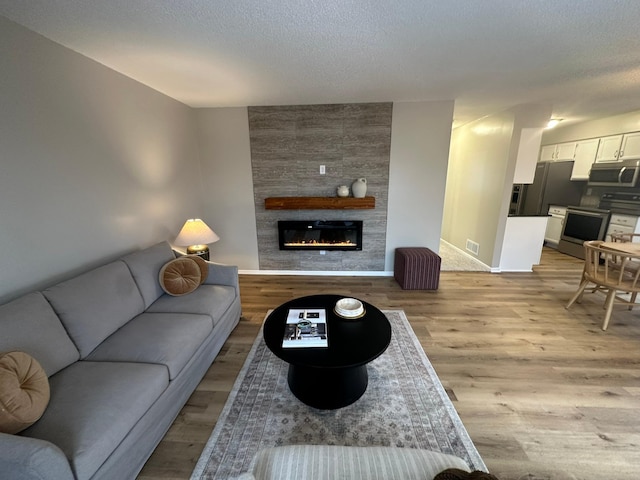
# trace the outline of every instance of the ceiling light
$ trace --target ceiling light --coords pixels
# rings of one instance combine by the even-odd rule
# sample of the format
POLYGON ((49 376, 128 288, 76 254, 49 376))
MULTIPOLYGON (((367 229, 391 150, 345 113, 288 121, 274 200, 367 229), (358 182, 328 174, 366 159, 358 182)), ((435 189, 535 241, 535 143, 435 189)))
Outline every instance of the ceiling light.
POLYGON ((563 120, 561 119, 550 119, 548 123, 547 124, 546 129, 550 129, 555 127, 563 120))

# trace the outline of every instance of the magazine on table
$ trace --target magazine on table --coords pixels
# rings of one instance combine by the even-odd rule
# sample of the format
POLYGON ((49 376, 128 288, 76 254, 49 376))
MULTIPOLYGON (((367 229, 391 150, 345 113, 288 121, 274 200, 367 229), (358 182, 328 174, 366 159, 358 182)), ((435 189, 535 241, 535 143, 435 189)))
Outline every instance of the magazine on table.
POLYGON ((326 319, 326 309, 290 309, 287 316, 282 348, 289 348, 328 347, 328 343, 326 319))

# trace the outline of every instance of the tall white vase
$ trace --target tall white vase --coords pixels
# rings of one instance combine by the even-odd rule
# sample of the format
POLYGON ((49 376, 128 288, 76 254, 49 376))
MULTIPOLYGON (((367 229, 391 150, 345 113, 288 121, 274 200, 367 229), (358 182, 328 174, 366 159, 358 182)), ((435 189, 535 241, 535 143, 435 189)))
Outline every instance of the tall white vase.
POLYGON ((367 188, 367 182, 365 178, 359 178, 353 182, 351 187, 354 198, 364 198, 366 194, 367 188))

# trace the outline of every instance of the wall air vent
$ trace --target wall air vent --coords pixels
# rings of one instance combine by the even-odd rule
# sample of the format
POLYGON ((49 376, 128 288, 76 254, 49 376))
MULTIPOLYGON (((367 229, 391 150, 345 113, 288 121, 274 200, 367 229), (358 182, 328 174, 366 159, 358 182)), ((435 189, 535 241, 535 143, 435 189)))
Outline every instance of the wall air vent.
POLYGON ((472 253, 477 256, 479 251, 479 244, 467 238, 466 243, 466 250, 472 253))

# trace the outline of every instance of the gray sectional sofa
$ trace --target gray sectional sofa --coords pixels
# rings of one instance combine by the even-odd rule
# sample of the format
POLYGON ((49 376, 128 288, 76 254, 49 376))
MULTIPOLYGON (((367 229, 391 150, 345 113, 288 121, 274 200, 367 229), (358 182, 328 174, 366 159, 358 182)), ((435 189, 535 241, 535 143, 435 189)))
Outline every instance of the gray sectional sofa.
POLYGON ((49 377, 50 401, 42 417, 33 425, 17 434, 0 434, 0 474, 12 479, 113 479, 121 480, 135 478, 209 367, 241 316, 237 267, 209 263, 208 278, 194 291, 184 296, 169 296, 162 289, 157 278, 162 266, 176 257, 169 244, 162 242, 53 286, 41 292, 30 293, 0 307, 0 352, 16 350, 25 352, 37 359, 49 377))

